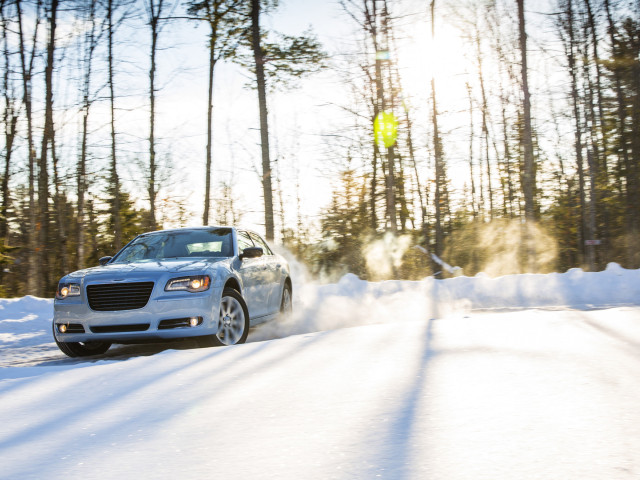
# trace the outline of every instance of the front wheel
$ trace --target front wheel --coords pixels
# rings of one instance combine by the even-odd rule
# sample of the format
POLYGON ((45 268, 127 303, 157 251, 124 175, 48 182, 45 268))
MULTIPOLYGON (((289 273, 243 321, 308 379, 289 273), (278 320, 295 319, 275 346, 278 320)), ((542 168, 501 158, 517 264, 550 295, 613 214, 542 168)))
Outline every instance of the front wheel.
MULTIPOLYGON (((55 335, 55 330, 53 336, 58 348, 66 355, 73 358, 104 354, 110 347, 112 343, 99 341, 79 342, 62 342, 58 341, 55 335)), ((52 329, 55 329, 55 325, 52 324, 52 329)))
POLYGON ((219 329, 217 334, 205 337, 199 337, 198 342, 199 346, 226 346, 245 343, 248 335, 250 323, 247 305, 241 295, 236 289, 226 288, 223 291, 220 305, 219 322, 219 329))

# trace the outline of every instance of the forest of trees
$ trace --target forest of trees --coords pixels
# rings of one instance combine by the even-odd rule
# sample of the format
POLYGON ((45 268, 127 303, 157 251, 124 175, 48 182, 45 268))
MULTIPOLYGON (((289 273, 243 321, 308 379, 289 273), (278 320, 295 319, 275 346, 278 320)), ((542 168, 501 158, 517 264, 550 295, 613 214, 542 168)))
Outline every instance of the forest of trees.
POLYGON ((336 4, 340 21, 350 25, 357 46, 344 55, 329 52, 310 28, 299 36, 277 32, 265 18, 276 18, 283 7, 274 0, 0 0, 1 113, 0 296, 52 296, 59 278, 70 271, 96 265, 99 257, 114 253, 137 234, 168 226, 239 222, 242 213, 234 203, 234 184, 214 177, 215 152, 213 138, 222 130, 214 122, 214 74, 219 63, 235 63, 248 77, 247 95, 255 97, 259 143, 257 154, 265 237, 287 247, 314 273, 332 277, 349 271, 365 278, 415 278, 450 274, 437 259, 461 267, 466 275, 565 270, 574 266, 596 271, 615 261, 627 268, 640 268, 640 3, 636 0, 554 0, 551 12, 535 12, 535 2, 522 0, 342 0, 336 4), (334 191, 320 215, 313 218, 300 208, 303 191, 296 185, 294 194, 285 191, 273 145, 280 138, 270 127, 270 99, 323 71, 333 71, 345 93, 340 140, 326 150, 334 191), (173 197, 171 211, 161 213, 161 193, 173 179, 166 172, 183 168, 158 152, 158 103, 163 100, 164 75, 157 64, 177 33, 196 24, 207 26, 200 42, 208 48, 208 98, 202 101, 206 150, 202 154, 202 210, 193 212, 185 199, 173 197), (460 101, 451 105, 435 72, 422 80, 425 101, 417 109, 406 90, 402 55, 408 21, 436 40, 443 28, 455 29, 464 43, 465 87, 455 94, 460 101), (134 76, 146 85, 144 150, 130 151, 120 113, 125 109, 134 76), (147 36, 144 45, 134 45, 137 66, 123 74, 124 28, 147 36), (533 67, 532 58, 552 57, 553 72, 542 72, 533 67), (141 180, 136 186, 123 180, 123 168, 136 168, 141 180), (373 130, 380 118, 386 118, 392 140, 373 130), (542 40, 530 33, 543 25, 549 30, 542 40), (295 211, 296 221, 286 221, 284 210, 295 211), (549 89, 540 88, 540 77, 548 77, 549 89), (422 14, 405 14, 413 7, 422 14))

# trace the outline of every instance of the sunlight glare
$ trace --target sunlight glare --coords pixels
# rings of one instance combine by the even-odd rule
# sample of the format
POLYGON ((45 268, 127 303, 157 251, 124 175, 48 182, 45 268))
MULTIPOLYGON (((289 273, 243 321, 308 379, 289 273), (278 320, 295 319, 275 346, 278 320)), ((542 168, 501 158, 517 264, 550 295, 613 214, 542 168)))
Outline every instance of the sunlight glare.
POLYGON ((437 21, 435 38, 431 37, 430 28, 425 28, 424 24, 414 27, 404 39, 398 42, 398 62, 406 91, 430 91, 429 83, 432 77, 435 77, 438 97, 444 102, 464 100, 464 78, 468 65, 468 60, 465 56, 465 51, 467 47, 456 28, 441 21, 437 21))

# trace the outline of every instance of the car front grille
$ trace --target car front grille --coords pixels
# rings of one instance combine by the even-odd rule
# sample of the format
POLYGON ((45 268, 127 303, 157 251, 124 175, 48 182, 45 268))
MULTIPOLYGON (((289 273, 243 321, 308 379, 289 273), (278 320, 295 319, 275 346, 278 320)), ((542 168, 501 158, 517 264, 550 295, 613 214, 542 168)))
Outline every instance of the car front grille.
POLYGON ((99 311, 114 311, 138 309, 142 308, 147 304, 154 286, 154 282, 132 282, 128 283, 88 285, 86 289, 89 305, 92 310, 99 311))

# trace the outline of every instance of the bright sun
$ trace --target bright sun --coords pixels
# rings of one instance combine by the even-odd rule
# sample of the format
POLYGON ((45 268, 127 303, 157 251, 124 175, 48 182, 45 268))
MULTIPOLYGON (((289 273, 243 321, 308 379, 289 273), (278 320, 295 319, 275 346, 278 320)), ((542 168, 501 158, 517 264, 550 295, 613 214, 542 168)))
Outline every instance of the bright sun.
POLYGON ((436 36, 432 40, 430 30, 423 24, 419 29, 414 27, 412 32, 399 42, 398 62, 402 73, 402 81, 409 95, 423 96, 430 93, 431 76, 435 77, 439 102, 448 105, 454 105, 466 99, 465 82, 472 82, 473 77, 468 75, 470 66, 469 61, 465 54, 469 47, 461 38, 459 32, 455 27, 439 22, 436 26, 436 36))

